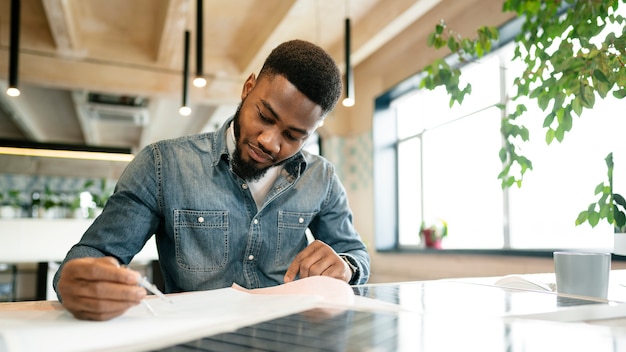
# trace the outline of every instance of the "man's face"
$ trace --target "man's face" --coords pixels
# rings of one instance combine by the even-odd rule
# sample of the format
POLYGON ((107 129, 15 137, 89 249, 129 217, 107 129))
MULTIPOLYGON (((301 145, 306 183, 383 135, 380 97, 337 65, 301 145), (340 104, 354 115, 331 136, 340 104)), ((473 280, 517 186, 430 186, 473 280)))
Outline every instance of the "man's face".
POLYGON ((242 101, 235 115, 234 122, 234 131, 236 142, 236 148, 233 158, 233 169, 237 175, 248 181, 256 180, 263 176, 268 168, 282 163, 302 149, 306 141, 319 125, 322 120, 322 108, 311 101, 286 79, 280 75, 270 76, 265 76, 257 80, 253 74, 245 82, 242 93, 242 101))

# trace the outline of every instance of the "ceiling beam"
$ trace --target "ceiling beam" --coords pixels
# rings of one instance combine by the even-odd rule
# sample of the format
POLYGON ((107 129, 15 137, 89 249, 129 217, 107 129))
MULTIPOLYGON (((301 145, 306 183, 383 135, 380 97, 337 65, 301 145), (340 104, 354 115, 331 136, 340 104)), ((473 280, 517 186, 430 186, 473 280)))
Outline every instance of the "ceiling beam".
POLYGON ((156 61, 161 64, 167 67, 182 67, 182 55, 176 55, 181 53, 183 33, 190 24, 188 20, 191 10, 189 5, 190 1, 186 0, 170 0, 160 22, 162 27, 156 30, 161 32, 158 38, 159 42, 157 46, 156 61))
MULTIPOLYGON (((51 55, 21 51, 20 56, 20 81, 39 86, 72 90, 84 90, 104 93, 137 95, 147 97, 158 96, 179 97, 182 79, 181 71, 163 69, 152 66, 127 65, 120 63, 101 62, 96 60, 71 60, 51 55)), ((214 76, 212 80, 214 89, 192 93, 196 102, 217 103, 224 102, 231 103, 239 98, 243 81, 238 77, 214 76)), ((0 49, 0 78, 3 72, 8 72, 8 51, 0 49)), ((225 62, 224 66, 232 66, 231 62, 225 62)))
POLYGON ((43 0, 43 5, 53 39, 57 49, 57 53, 61 56, 68 57, 82 57, 86 56, 86 51, 80 47, 72 9, 72 1, 56 0, 43 0))
POLYGON ((314 25, 315 27, 315 14, 317 10, 315 1, 294 1, 281 18, 279 22, 273 27, 273 31, 269 32, 264 36, 259 36, 265 40, 252 50, 245 61, 238 62, 242 73, 246 76, 252 73, 258 73, 262 66, 267 56, 275 47, 285 41, 298 38, 315 42, 314 38, 315 34, 314 25), (311 22, 313 28, 306 28, 302 23, 311 22))
POLYGON ((303 23, 303 19, 298 16, 294 19, 294 14, 301 13, 309 17, 311 12, 298 12, 300 8, 304 7, 313 8, 315 1, 279 0, 272 4, 272 6, 255 6, 256 15, 252 16, 248 16, 248 20, 245 27, 240 29, 233 39, 235 43, 244 43, 244 45, 238 44, 236 50, 229 52, 239 72, 246 76, 252 72, 256 72, 260 69, 259 62, 259 53, 262 61, 270 50, 279 43, 289 38, 302 38, 298 33, 294 33, 293 29, 298 27, 297 25, 303 23), (255 35, 250 37, 250 30, 253 30, 255 35))

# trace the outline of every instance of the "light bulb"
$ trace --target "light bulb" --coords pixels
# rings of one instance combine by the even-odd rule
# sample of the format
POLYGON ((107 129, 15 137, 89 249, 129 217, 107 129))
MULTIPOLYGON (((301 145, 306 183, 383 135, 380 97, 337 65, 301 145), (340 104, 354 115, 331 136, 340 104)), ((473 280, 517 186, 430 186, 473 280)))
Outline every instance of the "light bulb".
POLYGON ((186 106, 182 106, 179 110, 180 115, 184 116, 188 116, 190 115, 192 111, 190 107, 186 106))
POLYGON ((20 95, 20 90, 17 88, 13 87, 9 87, 6 92, 6 94, 12 97, 16 97, 20 95))
POLYGON ((193 85, 199 88, 206 86, 207 82, 205 78, 201 77, 196 77, 193 81, 193 85))
POLYGON ((349 97, 346 97, 342 102, 343 106, 348 107, 352 107, 355 103, 354 99, 349 97))

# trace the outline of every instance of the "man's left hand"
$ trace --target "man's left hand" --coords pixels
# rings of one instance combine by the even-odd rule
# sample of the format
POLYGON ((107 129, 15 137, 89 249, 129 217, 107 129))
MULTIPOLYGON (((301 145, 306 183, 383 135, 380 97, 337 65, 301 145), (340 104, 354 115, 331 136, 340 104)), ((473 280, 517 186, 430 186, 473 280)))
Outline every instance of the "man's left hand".
POLYGON ((299 273, 300 278, 305 278, 311 276, 328 276, 348 282, 352 276, 352 271, 345 261, 329 246, 320 240, 315 240, 297 255, 287 270, 284 279, 285 283, 293 281, 299 273))

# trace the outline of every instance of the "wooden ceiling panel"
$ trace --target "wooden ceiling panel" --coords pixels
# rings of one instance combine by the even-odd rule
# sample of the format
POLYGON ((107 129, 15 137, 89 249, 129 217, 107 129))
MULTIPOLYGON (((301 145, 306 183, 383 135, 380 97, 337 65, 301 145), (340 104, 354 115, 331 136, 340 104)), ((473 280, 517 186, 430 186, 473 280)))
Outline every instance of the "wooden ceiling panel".
MULTIPOLYGON (((230 58, 235 62, 240 72, 245 71, 251 61, 263 46, 272 34, 285 19, 285 17, 295 2, 295 0, 267 0, 262 2, 251 0, 238 0, 238 12, 233 13, 230 18, 236 17, 241 17, 238 26, 234 29, 232 39, 226 45, 225 51, 230 58)), ((290 33, 295 36, 297 33, 290 33)), ((206 44, 210 47, 210 42, 206 44)))
POLYGON ((87 51, 87 56, 94 59, 141 64, 149 64, 155 61, 158 50, 156 46, 159 42, 161 23, 163 16, 164 1, 144 0, 109 0, 105 1, 97 0, 73 0, 72 5, 75 21, 74 25, 79 33, 78 41, 81 47, 87 51))
MULTIPOLYGON (((55 44, 51 33, 43 6, 41 1, 21 1, 21 5, 20 28, 23 28, 20 32, 20 47, 27 50, 38 51, 42 51, 49 54, 55 51, 55 44)), ((9 45, 11 0, 0 0, 0 44, 7 49, 9 45)))
MULTIPOLYGON (((208 83, 204 88, 189 87, 188 97, 194 113, 188 118, 181 118, 177 112, 182 100, 183 35, 185 28, 191 31, 190 74, 195 74, 195 46, 196 0, 22 0, 19 66, 19 84, 25 88, 18 99, 1 97, 13 103, 23 102, 19 124, 8 115, 0 118, 0 129, 16 138, 43 141, 97 143, 102 145, 127 146, 135 150, 154 140, 202 131, 214 126, 233 111, 239 101, 243 80, 251 73, 258 73, 265 58, 274 47, 284 41, 297 38, 311 41, 325 48, 343 69, 344 53, 344 20, 348 15, 352 22, 352 59, 355 66, 381 51, 386 44, 400 36, 434 6, 438 9, 435 21, 439 20, 441 14, 465 10, 467 16, 494 16, 498 14, 481 12, 482 0, 204 0, 204 30, 203 67, 208 83), (83 112, 69 96, 92 92, 146 97, 150 102, 150 123, 145 126, 123 126, 94 122, 89 129, 84 126, 83 112)), ((8 73, 10 0, 0 0, 0 87, 5 86, 8 73)), ((394 64, 416 59, 392 57, 394 64)), ((433 28, 431 23, 423 28, 433 28)))

